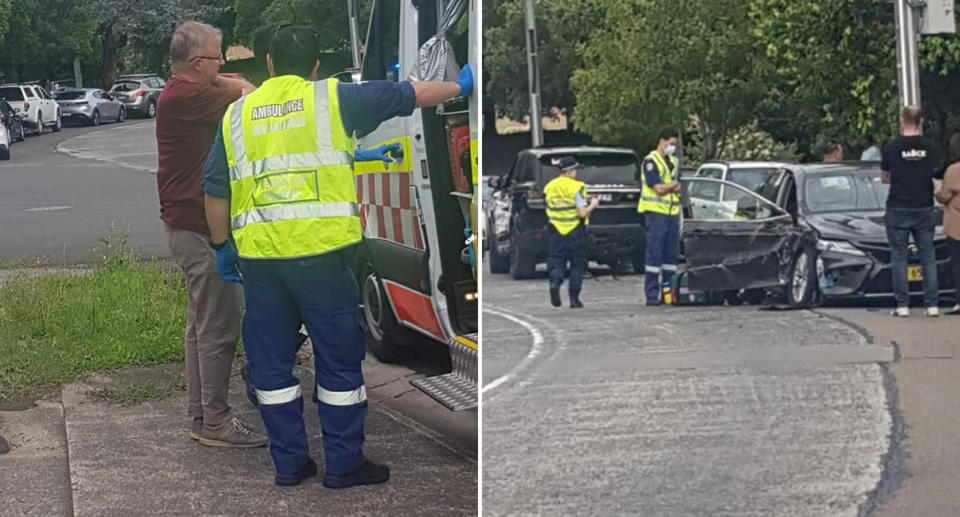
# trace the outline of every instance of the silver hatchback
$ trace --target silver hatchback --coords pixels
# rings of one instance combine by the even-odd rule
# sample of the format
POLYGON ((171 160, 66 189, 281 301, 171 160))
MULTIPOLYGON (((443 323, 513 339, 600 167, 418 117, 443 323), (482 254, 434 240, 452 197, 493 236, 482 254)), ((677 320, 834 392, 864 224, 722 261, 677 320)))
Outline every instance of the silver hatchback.
POLYGON ((67 89, 57 92, 55 97, 62 110, 62 119, 64 123, 73 122, 82 123, 88 125, 100 125, 102 121, 110 121, 123 122, 126 117, 126 108, 122 102, 100 89, 67 89))

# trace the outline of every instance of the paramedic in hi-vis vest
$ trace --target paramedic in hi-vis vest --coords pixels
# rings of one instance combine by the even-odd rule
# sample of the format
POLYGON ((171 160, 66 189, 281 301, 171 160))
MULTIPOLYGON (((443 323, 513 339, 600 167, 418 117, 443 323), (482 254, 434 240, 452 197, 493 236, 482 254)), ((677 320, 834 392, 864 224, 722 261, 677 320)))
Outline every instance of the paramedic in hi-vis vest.
POLYGON ((646 305, 653 306, 675 302, 675 294, 664 301, 661 297, 661 284, 664 289, 669 289, 670 282, 677 269, 679 250, 679 194, 682 186, 676 177, 677 160, 673 157, 678 139, 678 132, 671 129, 664 129, 659 135, 657 148, 645 157, 642 164, 642 194, 638 206, 638 212, 644 214, 647 235, 645 265, 645 289, 646 305))
POLYGON ((544 188, 548 221, 548 240, 549 252, 547 260, 550 284, 549 288, 551 304, 556 308, 562 305, 559 292, 569 261, 570 265, 569 286, 570 308, 583 308, 579 297, 583 273, 587 270, 586 247, 587 243, 586 230, 590 213, 598 206, 599 201, 595 198, 588 202, 586 184, 576 179, 577 169, 580 165, 574 158, 568 156, 560 159, 556 164, 561 174, 549 182, 544 188))
POLYGON ((389 479, 389 468, 366 459, 363 450, 367 398, 360 366, 365 354, 364 331, 358 311, 358 287, 353 270, 354 248, 362 239, 352 161, 391 160, 388 153, 399 145, 355 152, 353 136, 367 134, 388 118, 411 115, 415 107, 429 107, 473 91, 473 77, 468 66, 462 70, 457 82, 403 82, 375 81, 362 84, 340 84, 335 80, 311 82, 319 65, 319 40, 307 27, 289 26, 278 29, 266 58, 271 79, 229 106, 204 171, 206 214, 222 278, 244 284, 243 343, 253 366, 250 372, 276 471, 275 484, 289 487, 317 474, 317 466, 309 455, 300 382, 293 374, 301 324, 305 325, 312 342, 315 361, 316 391, 325 458, 324 487, 337 488, 382 483, 389 479))

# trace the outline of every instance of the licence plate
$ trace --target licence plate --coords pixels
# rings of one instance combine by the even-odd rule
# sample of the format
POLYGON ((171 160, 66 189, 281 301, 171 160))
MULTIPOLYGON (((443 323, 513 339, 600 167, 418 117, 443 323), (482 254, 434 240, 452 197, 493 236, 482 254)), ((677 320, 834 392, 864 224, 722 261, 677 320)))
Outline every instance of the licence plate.
POLYGON ((62 117, 71 117, 72 115, 72 113, 62 112, 62 117))
POLYGON ((613 200, 613 194, 611 193, 602 193, 596 195, 599 201, 604 202, 612 202, 613 200))
POLYGON ((922 270, 922 266, 909 266, 907 270, 907 276, 908 282, 918 282, 923 280, 922 270))

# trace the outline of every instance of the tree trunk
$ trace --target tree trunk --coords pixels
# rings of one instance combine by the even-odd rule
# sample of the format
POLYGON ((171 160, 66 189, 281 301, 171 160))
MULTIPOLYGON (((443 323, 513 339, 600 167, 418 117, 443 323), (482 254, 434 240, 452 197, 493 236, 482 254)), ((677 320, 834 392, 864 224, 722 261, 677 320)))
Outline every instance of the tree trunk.
POLYGON ((100 72, 101 85, 104 90, 108 90, 113 84, 116 78, 116 67, 117 53, 119 49, 126 45, 127 39, 126 33, 117 37, 114 33, 112 24, 101 24, 98 28, 97 32, 100 37, 101 47, 100 72))

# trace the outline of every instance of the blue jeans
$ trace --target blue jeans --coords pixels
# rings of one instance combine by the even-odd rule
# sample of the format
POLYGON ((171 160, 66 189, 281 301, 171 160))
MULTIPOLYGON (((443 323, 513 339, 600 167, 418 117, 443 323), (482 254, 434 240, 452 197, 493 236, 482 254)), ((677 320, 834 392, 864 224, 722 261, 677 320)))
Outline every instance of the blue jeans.
POLYGON ((271 455, 278 473, 291 474, 304 466, 308 452, 308 442, 302 415, 303 401, 297 378, 293 372, 301 339, 299 333, 301 324, 305 325, 312 340, 319 416, 322 430, 326 473, 340 476, 363 465, 364 424, 367 408, 361 365, 365 352, 363 321, 358 311, 358 286, 352 270, 353 250, 347 249, 299 260, 241 260, 246 308, 243 324, 243 343, 251 363, 250 377, 259 401, 259 407, 269 438, 271 455))
POLYGON ((547 261, 550 284, 558 288, 562 285, 567 268, 567 263, 570 262, 569 286, 570 300, 577 300, 581 291, 582 277, 588 266, 586 255, 587 233, 582 223, 574 230, 565 236, 561 236, 551 224, 548 230, 548 237, 549 253, 547 261))
POLYGON ((669 284, 677 269, 679 250, 679 217, 653 213, 646 213, 644 219, 647 232, 645 273, 645 289, 647 303, 660 301, 661 285, 661 275, 663 285, 669 284))
POLYGON ((912 234, 922 269, 923 279, 924 303, 926 307, 936 307, 938 303, 938 287, 934 240, 935 226, 932 207, 918 209, 896 208, 887 208, 885 216, 886 231, 891 250, 891 268, 894 296, 898 307, 909 307, 909 296, 907 274, 907 266, 909 250, 909 238, 912 234))

